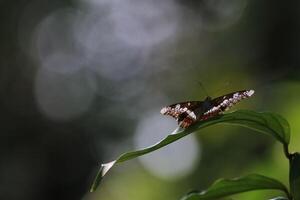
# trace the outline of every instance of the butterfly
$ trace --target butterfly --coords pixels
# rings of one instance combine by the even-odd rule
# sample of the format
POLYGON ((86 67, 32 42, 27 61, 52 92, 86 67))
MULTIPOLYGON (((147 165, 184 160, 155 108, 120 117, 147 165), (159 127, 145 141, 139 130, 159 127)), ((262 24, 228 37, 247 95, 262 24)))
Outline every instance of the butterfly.
POLYGON ((174 117, 177 121, 180 127, 185 128, 189 127, 196 122, 206 120, 213 117, 217 116, 227 110, 235 104, 243 99, 249 98, 254 94, 254 90, 241 90, 224 95, 213 99, 209 96, 203 101, 190 101, 178 103, 173 104, 162 108, 160 113, 164 115, 168 115, 174 117))

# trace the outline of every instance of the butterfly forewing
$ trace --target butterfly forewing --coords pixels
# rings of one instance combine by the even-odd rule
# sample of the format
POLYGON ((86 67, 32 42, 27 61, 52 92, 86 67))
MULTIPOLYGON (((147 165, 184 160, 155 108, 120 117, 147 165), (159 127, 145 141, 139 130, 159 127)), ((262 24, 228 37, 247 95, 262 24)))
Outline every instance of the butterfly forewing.
POLYGON ((181 127, 186 128, 198 121, 205 120, 218 115, 231 107, 235 104, 243 99, 248 98, 254 94, 254 90, 243 90, 241 91, 233 92, 213 99, 207 98, 203 101, 191 101, 173 104, 165 107, 161 110, 161 114, 169 115, 175 118, 178 122, 181 127))
POLYGON ((235 104, 242 100, 250 97, 254 94, 254 90, 241 90, 243 91, 239 91, 227 94, 216 98, 212 100, 213 108, 211 108, 211 110, 215 109, 219 109, 219 110, 223 111, 227 110, 235 104))

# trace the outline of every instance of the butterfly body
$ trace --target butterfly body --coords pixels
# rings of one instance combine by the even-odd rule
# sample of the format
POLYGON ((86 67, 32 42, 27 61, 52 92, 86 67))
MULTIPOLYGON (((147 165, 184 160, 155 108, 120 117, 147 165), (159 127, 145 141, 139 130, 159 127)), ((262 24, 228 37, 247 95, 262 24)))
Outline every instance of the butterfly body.
POLYGON ((161 114, 166 115, 172 116, 177 120, 180 127, 186 128, 198 121, 206 120, 212 117, 214 117, 220 114, 231 107, 235 104, 243 99, 251 97, 254 93, 254 90, 243 90, 224 95, 213 99, 208 97, 203 101, 190 101, 173 104, 165 107, 161 109, 161 114))

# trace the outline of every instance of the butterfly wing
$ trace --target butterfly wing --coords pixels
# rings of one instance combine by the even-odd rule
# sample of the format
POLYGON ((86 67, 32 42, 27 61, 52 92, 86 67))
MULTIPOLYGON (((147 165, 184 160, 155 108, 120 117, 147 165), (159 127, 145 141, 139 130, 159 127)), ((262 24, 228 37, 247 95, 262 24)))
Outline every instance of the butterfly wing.
POLYGON ((238 91, 227 94, 216 98, 211 100, 211 108, 206 111, 203 115, 200 120, 204 120, 215 116, 227 110, 235 104, 242 100, 250 97, 254 94, 254 90, 240 90, 242 91, 238 91))
POLYGON ((194 120, 195 122, 197 119, 196 113, 194 111, 201 106, 203 102, 201 101, 190 101, 188 102, 183 102, 170 105, 165 107, 160 110, 161 114, 166 115, 172 116, 173 117, 180 123, 186 118, 188 118, 188 121, 191 121, 191 124, 194 120))

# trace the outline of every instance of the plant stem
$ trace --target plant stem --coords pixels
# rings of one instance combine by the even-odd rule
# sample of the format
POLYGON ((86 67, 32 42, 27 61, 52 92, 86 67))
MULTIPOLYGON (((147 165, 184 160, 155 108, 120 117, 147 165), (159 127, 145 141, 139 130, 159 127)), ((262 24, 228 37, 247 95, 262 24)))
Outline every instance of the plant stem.
POLYGON ((289 153, 288 144, 284 144, 283 146, 284 150, 284 153, 287 159, 289 159, 289 162, 291 160, 291 156, 293 156, 289 153))
POLYGON ((293 200, 293 198, 289 191, 287 191, 285 192, 289 200, 293 200))
MULTIPOLYGON (((291 166, 291 162, 292 158, 293 155, 289 153, 288 144, 283 144, 284 153, 286 157, 289 161, 289 166, 291 166)), ((286 191, 287 195, 289 200, 293 200, 293 197, 289 191, 286 191)))

